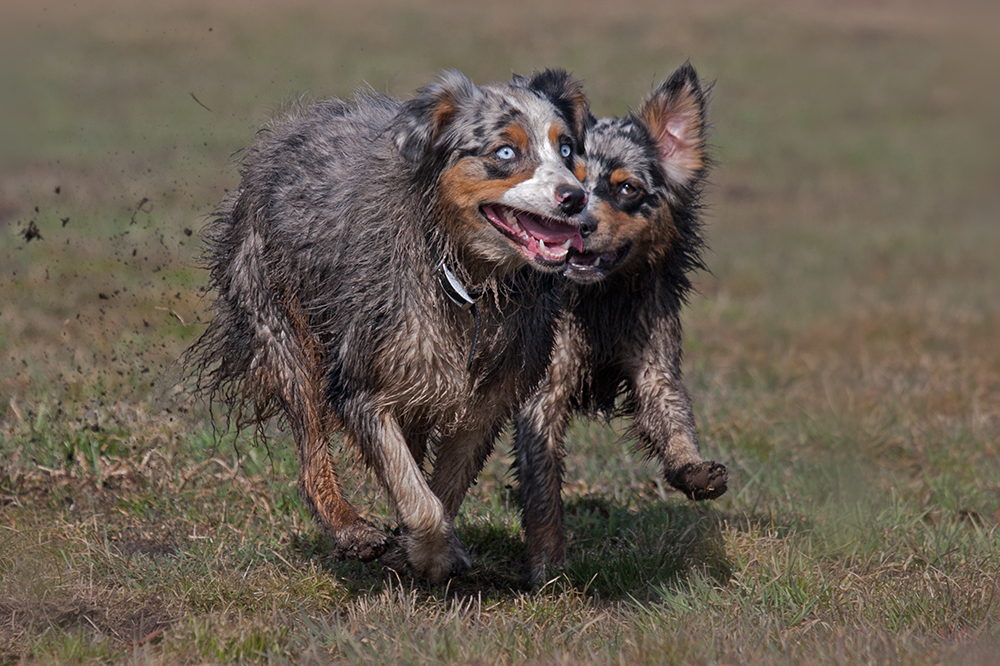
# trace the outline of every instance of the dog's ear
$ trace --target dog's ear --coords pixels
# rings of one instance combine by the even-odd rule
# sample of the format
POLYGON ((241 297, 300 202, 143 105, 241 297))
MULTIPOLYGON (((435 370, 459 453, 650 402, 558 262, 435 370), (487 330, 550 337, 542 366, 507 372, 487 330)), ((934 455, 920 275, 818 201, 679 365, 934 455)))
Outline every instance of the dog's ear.
POLYGON ((687 187, 703 174, 708 164, 706 145, 706 117, 707 95, 695 70, 689 63, 685 63, 655 90, 639 108, 631 114, 631 120, 647 129, 658 150, 661 164, 667 176, 676 183, 687 187))
POLYGON ((447 70, 434 82, 420 89, 416 97, 403 103, 393 123, 396 146, 404 158, 411 162, 420 162, 436 143, 464 100, 473 97, 478 89, 470 80, 457 70, 447 70))
POLYGON ((585 132, 592 119, 589 109, 589 102, 583 90, 582 82, 571 77, 564 69, 546 69, 527 78, 514 75, 514 82, 539 92, 546 96, 556 107, 564 117, 569 125, 578 144, 582 147, 585 132))

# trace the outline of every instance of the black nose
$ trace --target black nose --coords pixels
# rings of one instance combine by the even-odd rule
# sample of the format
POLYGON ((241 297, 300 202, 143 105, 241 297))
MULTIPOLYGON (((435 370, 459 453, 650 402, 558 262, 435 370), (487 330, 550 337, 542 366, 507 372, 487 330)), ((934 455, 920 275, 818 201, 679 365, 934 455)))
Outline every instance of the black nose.
POLYGON ((556 189, 556 199, 560 206, 562 213, 568 216, 575 215, 583 210, 587 202, 587 193, 582 189, 567 185, 559 185, 556 189))
POLYGON ((589 214, 581 219, 579 226, 581 237, 586 238, 598 229, 598 220, 596 216, 589 214))

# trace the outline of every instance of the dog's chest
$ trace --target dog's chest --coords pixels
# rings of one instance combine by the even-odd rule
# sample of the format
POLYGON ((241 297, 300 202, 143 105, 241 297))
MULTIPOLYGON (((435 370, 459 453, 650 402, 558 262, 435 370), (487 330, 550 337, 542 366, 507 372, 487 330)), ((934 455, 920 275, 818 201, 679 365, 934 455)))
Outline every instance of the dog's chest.
POLYGON ((483 307, 477 333, 474 313, 457 309, 435 312, 430 317, 428 310, 407 312, 392 347, 396 350, 383 383, 387 395, 400 411, 417 414, 439 424, 462 428, 483 420, 491 421, 508 416, 535 374, 539 376, 551 345, 551 325, 543 311, 522 307, 508 312, 483 307))

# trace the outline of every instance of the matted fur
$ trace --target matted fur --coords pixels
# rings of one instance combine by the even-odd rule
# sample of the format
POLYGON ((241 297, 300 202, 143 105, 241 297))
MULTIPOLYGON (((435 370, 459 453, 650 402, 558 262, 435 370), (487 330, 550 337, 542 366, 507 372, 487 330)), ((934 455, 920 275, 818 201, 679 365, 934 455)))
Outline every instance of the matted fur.
POLYGON ((586 238, 585 252, 572 255, 566 274, 579 284, 567 290, 549 368, 540 386, 516 418, 516 461, 531 579, 542 583, 547 565, 561 565, 565 555, 565 542, 561 494, 565 429, 572 413, 632 416, 631 434, 650 456, 660 460, 667 481, 693 499, 713 499, 726 491, 727 471, 723 465, 701 459, 690 397, 681 380, 681 308, 691 288, 689 272, 703 266, 699 200, 709 164, 705 143, 707 94, 692 67, 686 64, 660 85, 638 109, 625 117, 596 120, 587 135, 585 187, 592 196, 588 214, 597 219, 596 230, 586 238))
POLYGON ((583 247, 576 216, 587 198, 572 172, 581 151, 587 106, 579 84, 562 71, 547 71, 511 82, 476 86, 458 72, 449 72, 407 102, 366 91, 350 103, 334 99, 297 107, 262 131, 242 157, 241 186, 226 198, 206 228, 211 285, 216 294, 213 321, 189 354, 203 391, 226 402, 239 425, 260 424, 278 413, 286 418, 301 457, 299 491, 319 525, 331 536, 342 555, 370 561, 394 545, 389 536, 363 520, 343 496, 329 454, 329 435, 338 430, 377 474, 393 500, 404 529, 390 560, 436 582, 469 564, 451 524, 461 500, 492 447, 496 433, 536 385, 548 362, 566 250, 506 237, 494 221, 511 222, 504 205, 527 211, 558 239, 583 247), (480 332, 472 315, 448 299, 438 283, 442 261, 479 300, 480 332), (436 450, 434 473, 427 480, 419 467, 430 445, 436 450))

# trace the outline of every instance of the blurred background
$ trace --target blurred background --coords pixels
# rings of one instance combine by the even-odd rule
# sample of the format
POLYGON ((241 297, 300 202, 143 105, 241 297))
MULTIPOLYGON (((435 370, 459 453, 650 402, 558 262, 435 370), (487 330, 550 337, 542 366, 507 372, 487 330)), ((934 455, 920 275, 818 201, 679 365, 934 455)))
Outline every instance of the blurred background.
MULTIPOLYGON (((681 664, 737 653, 728 663, 804 663, 835 643, 841 664, 900 657, 996 633, 998 615, 996 526, 1000 520, 1000 153, 996 8, 984 2, 783 0, 426 2, 6 0, 0 6, 0 522, 9 545, 0 557, 0 663, 16 663, 24 653, 111 662, 154 627, 169 627, 165 661, 236 660, 232 644, 252 655, 295 655, 287 645, 334 645, 341 655, 370 648, 373 664, 406 633, 416 645, 444 630, 424 606, 378 596, 379 571, 334 561, 294 492, 297 462, 288 437, 276 431, 268 448, 223 439, 207 409, 184 390, 178 358, 205 327, 207 274, 198 265, 200 228, 238 176, 233 157, 283 104, 299 98, 349 97, 361 85, 406 98, 445 68, 458 68, 478 83, 558 66, 584 80, 596 115, 622 115, 687 59, 713 87, 711 140, 717 164, 706 197, 707 266, 685 315, 685 376, 693 397, 705 455, 730 466, 730 490, 719 502, 696 506, 674 495, 621 437, 626 424, 579 421, 570 429, 565 492, 569 538, 566 587, 484 614, 456 610, 467 662, 495 660, 499 640, 510 662, 532 653, 548 664, 564 642, 572 654, 661 663, 670 649, 681 664), (591 598, 656 601, 654 613, 636 607, 591 605, 591 598), (273 617, 316 621, 304 639, 273 617), (324 624, 335 607, 345 623, 324 624)), ((523 585, 522 552, 505 440, 463 507, 458 532, 473 554, 474 570, 448 589, 509 593, 523 585)), ((393 522, 363 474, 347 474, 366 513, 393 522)), ((986 644, 980 664, 992 663, 996 650, 986 644)))

